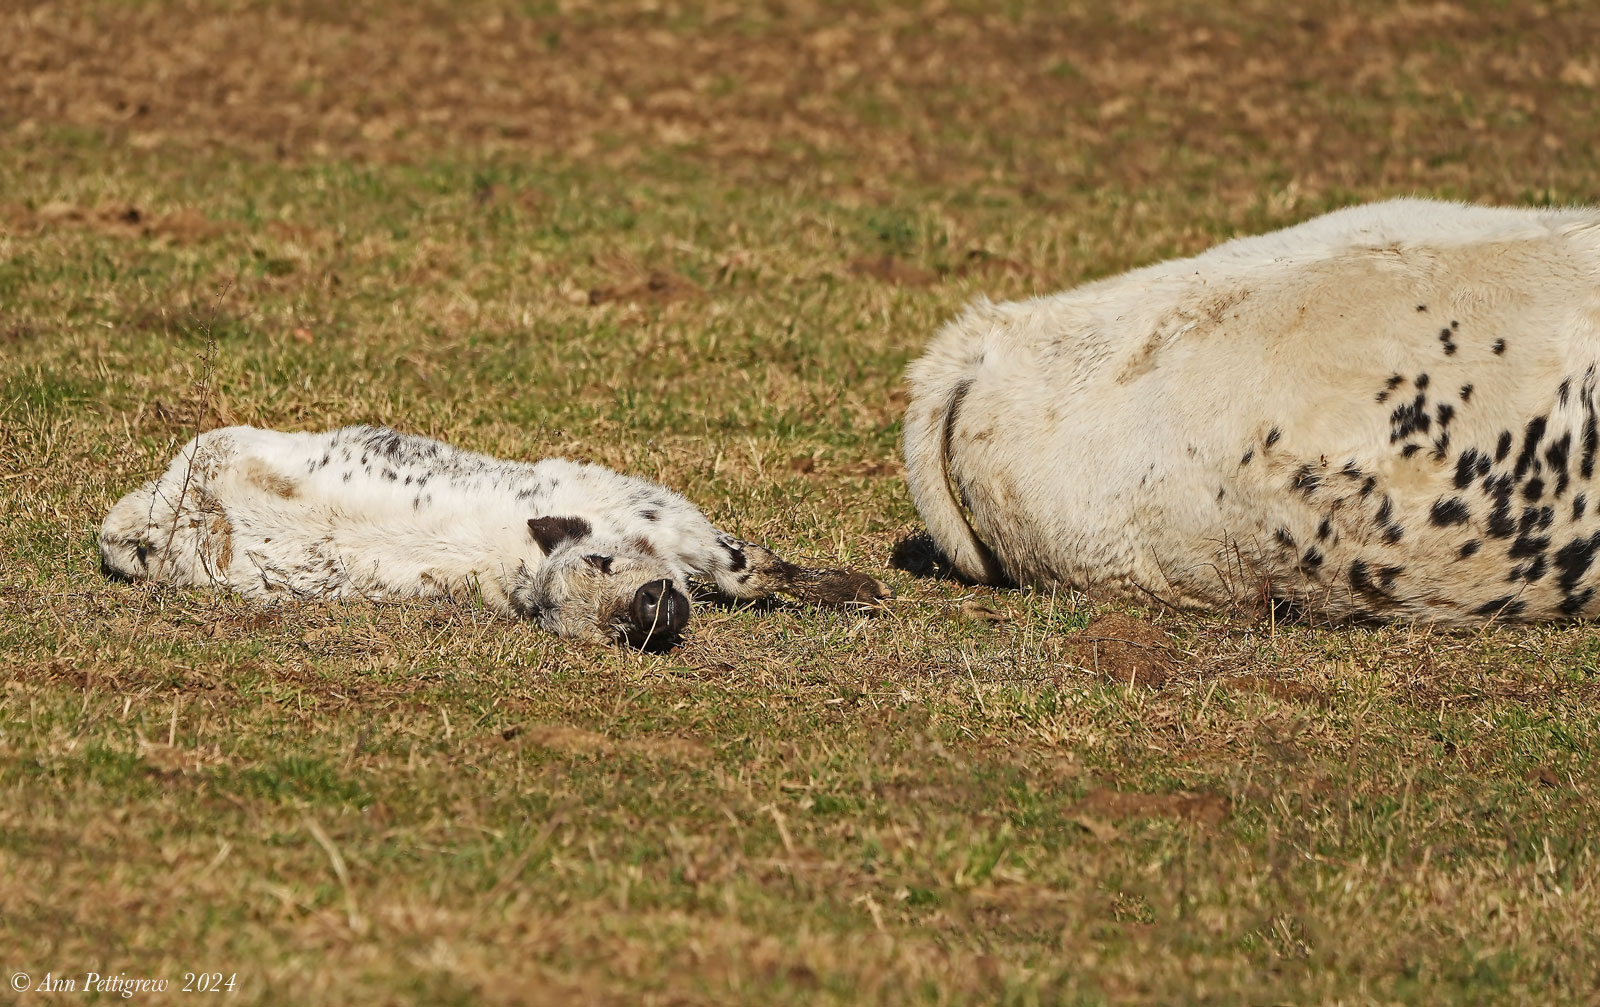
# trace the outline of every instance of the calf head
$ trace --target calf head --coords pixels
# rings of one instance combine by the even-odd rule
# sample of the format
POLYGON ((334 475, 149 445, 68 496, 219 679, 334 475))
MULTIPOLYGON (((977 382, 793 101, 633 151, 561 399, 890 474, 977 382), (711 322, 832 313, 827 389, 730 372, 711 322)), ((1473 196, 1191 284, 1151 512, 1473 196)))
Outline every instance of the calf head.
POLYGON ((689 618, 690 604, 678 572, 660 556, 646 538, 626 540, 596 536, 589 522, 579 517, 549 516, 529 520, 529 531, 545 558, 537 568, 520 574, 509 598, 517 612, 558 635, 625 644, 645 649, 664 649, 677 643, 689 618))

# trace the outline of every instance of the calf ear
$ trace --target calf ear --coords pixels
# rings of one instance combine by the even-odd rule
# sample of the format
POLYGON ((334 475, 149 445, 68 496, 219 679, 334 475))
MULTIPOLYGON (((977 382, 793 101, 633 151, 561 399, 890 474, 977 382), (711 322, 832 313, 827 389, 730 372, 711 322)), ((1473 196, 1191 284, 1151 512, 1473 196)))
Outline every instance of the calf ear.
POLYGON ((528 520, 528 525, 531 535, 546 556, 567 539, 580 539, 592 533, 592 526, 582 517, 558 516, 546 516, 528 520))

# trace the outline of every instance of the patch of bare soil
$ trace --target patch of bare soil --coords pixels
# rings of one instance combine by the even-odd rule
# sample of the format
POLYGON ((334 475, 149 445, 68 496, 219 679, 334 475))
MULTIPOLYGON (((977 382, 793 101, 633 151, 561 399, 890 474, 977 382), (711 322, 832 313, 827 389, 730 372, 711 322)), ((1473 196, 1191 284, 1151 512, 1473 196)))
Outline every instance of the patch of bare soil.
POLYGON ((858 259, 850 263, 849 270, 855 276, 869 276, 899 286, 927 286, 936 283, 941 278, 937 272, 910 264, 893 256, 885 255, 874 259, 858 259))
POLYGON ((1166 818, 1212 826, 1216 826, 1226 819, 1231 809, 1231 802, 1226 796, 1212 792, 1143 793, 1096 787, 1072 809, 1079 815, 1112 821, 1133 818, 1166 818))
POLYGON ((859 258, 850 262, 848 268, 852 275, 870 277, 895 286, 919 287, 930 286, 948 279, 975 276, 997 277, 1011 275, 1022 277, 1036 277, 1037 272, 1016 260, 996 255, 981 249, 968 250, 957 264, 933 269, 917 266, 889 254, 873 258, 859 258))
POLYGON ((1181 664, 1166 632, 1154 624, 1120 612, 1106 612, 1096 617, 1081 633, 1073 635, 1066 644, 1067 657, 1087 670, 1120 682, 1155 687, 1165 684, 1180 668, 1181 664))
POLYGON ((1252 674, 1247 674, 1223 680, 1221 684, 1223 688, 1236 693, 1266 695, 1281 701, 1326 708, 1329 704, 1329 698, 1322 690, 1304 683, 1252 674))
POLYGON ((588 293, 588 304, 595 305, 614 303, 646 303, 661 304, 700 297, 703 293, 700 287, 687 278, 668 270, 652 269, 639 276, 628 277, 614 284, 592 288, 588 293))
POLYGON ((654 758, 684 761, 700 761, 708 757, 709 751, 703 744, 689 739, 674 737, 618 738, 568 725, 544 723, 513 726, 499 732, 499 742, 520 745, 525 743, 566 755, 625 754, 654 758))
POLYGON ((154 213, 129 204, 114 204, 86 207, 58 200, 32 210, 21 206, 10 206, 0 213, 10 227, 20 231, 41 231, 54 228, 81 227, 117 237, 160 240, 181 245, 196 244, 230 231, 230 226, 191 209, 181 209, 165 214, 154 213))

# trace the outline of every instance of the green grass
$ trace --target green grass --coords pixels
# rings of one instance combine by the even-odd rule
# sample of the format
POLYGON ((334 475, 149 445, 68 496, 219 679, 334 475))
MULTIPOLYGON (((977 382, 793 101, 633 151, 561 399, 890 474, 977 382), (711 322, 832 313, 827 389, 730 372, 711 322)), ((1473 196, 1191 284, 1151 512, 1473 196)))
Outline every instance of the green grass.
POLYGON ((1587 625, 1449 633, 1405 627, 1339 629, 1111 610, 1077 594, 979 590, 886 568, 894 546, 919 528, 896 461, 905 363, 967 300, 1047 292, 1358 201, 1408 193, 1534 204, 1593 199, 1600 112, 1581 45, 1600 25, 1582 5, 1431 7, 1147 4, 1134 16, 1037 4, 589 7, 491 1, 355 9, 154 0, 8 14, 10 78, 46 99, 0 107, 0 965, 7 974, 238 975, 230 1003, 1583 1003, 1596 1000, 1600 652, 1587 625), (796 557, 873 569, 900 597, 876 618, 790 607, 700 609, 685 645, 661 657, 570 644, 468 605, 251 607, 229 597, 108 582, 93 549, 100 517, 199 429, 232 421, 299 429, 383 421, 501 456, 580 456, 683 488, 721 524, 796 557), (1094 638, 1109 616, 1156 627, 1173 656, 1151 685, 1094 638))

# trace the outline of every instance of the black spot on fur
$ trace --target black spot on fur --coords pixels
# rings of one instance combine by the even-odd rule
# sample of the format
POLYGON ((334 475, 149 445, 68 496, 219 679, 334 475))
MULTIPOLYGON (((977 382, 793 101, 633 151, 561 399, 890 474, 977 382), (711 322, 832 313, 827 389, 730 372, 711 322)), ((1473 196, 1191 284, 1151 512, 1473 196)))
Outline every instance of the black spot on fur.
POLYGON ((1508 595, 1483 604, 1474 613, 1482 617, 1498 617, 1506 619, 1512 619, 1519 615, 1525 607, 1525 603, 1516 599, 1515 595, 1508 595))
POLYGON ((639 516, 644 520, 650 522, 655 522, 659 520, 659 514, 656 510, 650 509, 639 511, 639 516))
POLYGON ((1453 418, 1455 411, 1455 407, 1447 403, 1442 403, 1437 407, 1436 414, 1436 418, 1437 422, 1441 428, 1447 427, 1453 418))
POLYGON ((1275 534, 1276 540, 1282 545, 1291 549, 1295 547, 1295 541, 1293 537, 1286 527, 1279 527, 1275 534))
POLYGON ((1420 390, 1424 390, 1429 386, 1430 379, 1428 374, 1424 373, 1418 375, 1414 382, 1415 386, 1420 390))
POLYGON ((1468 540, 1458 549, 1457 559, 1465 559, 1476 554, 1481 548, 1481 543, 1477 540, 1468 540))
POLYGON ((1391 412, 1391 444, 1401 440, 1415 432, 1427 433, 1431 425, 1431 418, 1427 412, 1427 401, 1425 396, 1419 393, 1411 402, 1399 405, 1391 412))
POLYGON ((1508 557, 1514 559, 1523 559, 1542 555, 1549 548, 1550 542, 1549 537, 1524 535, 1517 538, 1508 552, 1508 557))
POLYGON ((1265 445, 1270 448, 1280 439, 1281 432, 1275 425, 1269 431, 1265 439, 1265 445))
MULTIPOLYGON (((1394 599, 1374 578, 1366 562, 1362 560, 1355 560, 1350 564, 1348 576, 1352 589, 1376 607, 1389 607, 1393 605, 1394 599)), ((1388 580, 1391 584, 1394 576, 1400 569, 1386 567, 1382 569, 1389 574, 1388 580)))
POLYGON ((1575 617, 1587 606, 1594 597, 1595 589, 1591 587, 1586 589, 1582 592, 1566 596, 1559 607, 1562 614, 1569 617, 1575 617))
POLYGON ((1588 537, 1575 538, 1555 553, 1555 565, 1560 573, 1559 584, 1564 593, 1572 593, 1594 562, 1595 554, 1600 548, 1600 532, 1588 537))
POLYGON ((1386 495, 1375 516, 1376 523, 1380 526, 1382 540, 1387 544, 1393 544, 1397 542, 1403 537, 1404 528, 1393 520, 1393 504, 1391 498, 1386 495))
POLYGON ((1587 500, 1586 494, 1579 493, 1574 499, 1572 505, 1572 520, 1575 522, 1581 520, 1585 512, 1587 500))
POLYGON ((1557 396, 1559 405, 1565 406, 1568 402, 1570 390, 1570 377, 1562 381, 1558 388, 1557 396))
POLYGON ((1495 538, 1508 538, 1516 532, 1516 523, 1512 516, 1510 502, 1515 485, 1510 476, 1505 474, 1485 480, 1484 489, 1495 501, 1488 519, 1488 534, 1495 538))
POLYGON ((1449 432, 1443 432, 1433 441, 1433 459, 1436 461, 1443 461, 1448 455, 1449 448, 1451 441, 1449 432))
POLYGON ((1301 564, 1302 569, 1308 570, 1314 570, 1322 565, 1324 561, 1324 555, 1314 546, 1307 549, 1302 557, 1301 564))
POLYGON ((1318 540, 1326 540, 1331 534, 1332 530, 1331 519, 1325 516, 1321 521, 1319 525, 1316 533, 1318 540))
POLYGON ((1503 339, 1497 339, 1492 346, 1492 351, 1495 355, 1499 355, 1503 354, 1506 348, 1506 341, 1503 339))
POLYGON ((1411 443, 1404 446, 1401 452, 1402 457, 1409 458, 1422 449, 1420 444, 1411 443))
POLYGON ((1456 489, 1466 489, 1474 479, 1474 470, 1478 460, 1481 456, 1475 448, 1469 448, 1458 458, 1453 482, 1456 489))
POLYGON ((1362 475, 1362 471, 1353 460, 1348 460, 1341 469, 1340 473, 1346 477, 1352 479, 1359 479, 1362 475))
POLYGON ((732 572, 737 572, 745 569, 747 562, 746 554, 740 549, 730 544, 723 544, 729 558, 729 570, 732 572))
POLYGON ((1462 524, 1468 520, 1470 513, 1466 503, 1458 498, 1437 500, 1433 505, 1430 514, 1430 520, 1432 524, 1442 527, 1462 524))
POLYGON ((560 516, 545 516, 528 520, 528 525, 532 536, 543 552, 548 554, 563 542, 569 539, 580 539, 592 534, 592 527, 587 520, 580 517, 560 516))
POLYGON ((1600 448, 1600 429, 1597 429, 1597 419, 1591 398, 1584 402, 1586 415, 1582 435, 1582 454, 1580 462, 1580 475, 1586 480, 1592 477, 1597 449, 1600 448))
POLYGON ((1245 452, 1240 461, 1240 465, 1246 465, 1250 463, 1254 455, 1254 449, 1252 448, 1245 452))
POLYGON ((1377 482, 1376 478, 1372 476, 1368 476, 1364 481, 1359 491, 1360 496, 1365 497, 1371 494, 1375 487, 1377 482))
POLYGON ((1304 464, 1297 471, 1292 481, 1292 486, 1308 496, 1320 485, 1322 480, 1320 475, 1312 465, 1304 464))
POLYGON ((1554 508, 1548 505, 1541 507, 1530 507, 1525 509, 1522 517, 1519 530, 1525 532, 1529 530, 1545 531, 1550 528, 1554 520, 1554 508))
POLYGON ((1547 418, 1543 416, 1538 416, 1529 421, 1527 425, 1522 449, 1518 456, 1514 470, 1514 476, 1519 481, 1535 465, 1538 448, 1546 430, 1547 418))
POLYGON ((1386 381, 1386 388, 1392 390, 1396 388, 1406 380, 1402 375, 1395 373, 1390 376, 1386 381))
POLYGON ((1426 305, 1420 305, 1420 304, 1416 306, 1416 311, 1419 313, 1426 313, 1427 309, 1426 305))
POLYGON ((1463 403, 1469 402, 1474 386, 1469 383, 1461 386, 1459 390, 1459 397, 1463 403))
POLYGON ((1568 467, 1571 445, 1571 432, 1566 432, 1558 439, 1552 442, 1545 452, 1545 462, 1556 477, 1555 496, 1560 497, 1570 485, 1570 476, 1568 467))
POLYGON ((1370 578, 1367 564, 1361 560, 1356 560, 1351 563, 1349 571, 1349 578, 1352 588, 1359 593, 1366 595, 1381 594, 1370 578))
POLYGON ((1502 431, 1497 442, 1494 462, 1498 463, 1504 461, 1509 455, 1513 442, 1512 434, 1508 431, 1502 431))
POLYGON ((1394 565, 1386 565, 1378 569, 1378 584, 1386 590, 1391 589, 1397 577, 1404 573, 1405 567, 1394 565))
POLYGON ((1536 477, 1531 479, 1523 485, 1522 494, 1525 500, 1531 502, 1535 502, 1541 499, 1545 486, 1545 482, 1540 478, 1536 477))
POLYGON ((1381 404, 1385 403, 1391 394, 1387 391, 1380 391, 1376 393, 1375 398, 1376 403, 1381 404))

